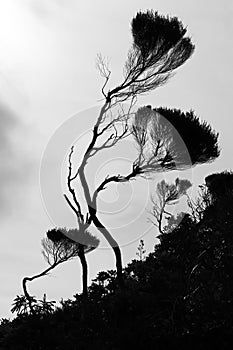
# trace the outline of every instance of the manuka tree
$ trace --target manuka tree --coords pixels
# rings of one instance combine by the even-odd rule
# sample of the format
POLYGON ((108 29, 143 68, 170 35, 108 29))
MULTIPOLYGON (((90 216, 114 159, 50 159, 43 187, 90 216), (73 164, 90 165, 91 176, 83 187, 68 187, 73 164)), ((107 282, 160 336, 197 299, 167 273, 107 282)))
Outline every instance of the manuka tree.
POLYGON ((52 270, 59 265, 74 258, 79 257, 82 267, 82 274, 83 296, 87 296, 87 284, 88 268, 86 259, 85 255, 96 248, 99 244, 99 240, 88 232, 86 229, 85 233, 85 237, 86 245, 77 242, 80 240, 80 234, 83 240, 83 233, 75 229, 55 228, 47 231, 47 237, 42 240, 42 253, 49 267, 40 273, 30 277, 23 278, 22 284, 25 297, 28 303, 30 309, 33 314, 35 312, 35 308, 33 305, 35 298, 29 295, 27 288, 27 282, 32 281, 43 276, 45 276, 52 270))
POLYGON ((77 170, 72 171, 72 157, 74 150, 73 146, 69 155, 69 168, 67 182, 69 195, 65 195, 67 202, 76 215, 79 225, 85 225, 86 228, 93 223, 96 228, 101 232, 112 248, 115 254, 117 275, 119 285, 123 287, 122 266, 122 260, 120 247, 98 215, 98 199, 100 192, 104 190, 109 183, 121 183, 129 181, 137 176, 176 169, 185 169, 193 165, 214 160, 219 154, 217 140, 218 136, 206 122, 201 122, 193 111, 185 112, 175 109, 143 107, 134 112, 134 106, 138 97, 155 89, 164 84, 173 75, 175 70, 185 63, 190 57, 194 50, 194 46, 186 33, 186 29, 177 17, 162 16, 152 10, 144 12, 138 12, 131 22, 131 27, 133 43, 125 63, 122 82, 113 89, 106 91, 106 87, 110 79, 111 71, 101 56, 98 57, 98 66, 101 74, 105 81, 102 90, 104 101, 92 130, 92 136, 77 170), (96 154, 112 147, 127 137, 133 137, 137 145, 138 155, 136 159, 132 159, 132 170, 126 175, 108 175, 92 193, 86 176, 86 165, 96 154), (80 202, 77 197, 77 186, 82 186, 88 210, 86 215, 82 214, 80 202), (124 102, 128 102, 128 108, 125 107, 124 102))

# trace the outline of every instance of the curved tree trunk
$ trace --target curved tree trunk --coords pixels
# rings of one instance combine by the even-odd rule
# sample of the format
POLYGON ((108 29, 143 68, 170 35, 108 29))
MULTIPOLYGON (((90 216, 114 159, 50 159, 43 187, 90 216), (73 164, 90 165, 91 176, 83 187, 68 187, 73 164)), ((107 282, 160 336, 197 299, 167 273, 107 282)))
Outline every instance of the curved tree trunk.
POLYGON ((92 221, 96 227, 103 235, 112 248, 114 252, 116 260, 117 279, 120 288, 122 289, 124 288, 124 284, 122 270, 122 263, 121 252, 120 248, 118 244, 105 227, 99 220, 96 215, 97 210, 96 207, 96 203, 94 204, 91 198, 89 187, 86 178, 84 169, 89 159, 90 153, 93 148, 98 137, 98 127, 101 120, 106 110, 108 103, 107 101, 102 108, 99 117, 95 126, 94 127, 92 140, 89 145, 83 159, 78 172, 83 189, 84 194, 88 208, 89 213, 90 217, 90 222, 92 221))
POLYGON ((87 284, 88 268, 86 259, 84 251, 84 247, 83 244, 80 248, 80 251, 79 256, 82 267, 82 285, 83 289, 82 292, 84 297, 87 297, 88 293, 87 284))
POLYGON ((30 310, 31 310, 32 314, 36 313, 35 312, 32 305, 31 301, 31 297, 28 292, 27 289, 26 283, 29 281, 33 281, 33 280, 46 275, 46 274, 58 265, 59 264, 54 264, 52 265, 39 274, 35 275, 31 277, 24 277, 22 281, 22 285, 24 293, 25 296, 28 301, 30 310))
POLYGON ((112 248, 114 252, 116 260, 116 264, 117 278, 119 286, 122 290, 124 288, 124 284, 122 270, 122 261, 120 248, 118 244, 107 229, 106 228, 100 221, 96 215, 96 208, 93 204, 90 195, 89 189, 84 172, 84 168, 83 166, 79 168, 79 174, 83 189, 86 201, 88 205, 88 212, 89 210, 90 219, 94 224, 96 227, 103 235, 109 244, 112 248))
POLYGON ((122 261, 121 252, 120 248, 118 244, 113 238, 109 232, 105 227, 100 221, 95 214, 92 215, 92 220, 97 229, 101 232, 112 248, 115 255, 116 261, 117 280, 120 288, 123 289, 124 289, 124 283, 122 269, 122 261))

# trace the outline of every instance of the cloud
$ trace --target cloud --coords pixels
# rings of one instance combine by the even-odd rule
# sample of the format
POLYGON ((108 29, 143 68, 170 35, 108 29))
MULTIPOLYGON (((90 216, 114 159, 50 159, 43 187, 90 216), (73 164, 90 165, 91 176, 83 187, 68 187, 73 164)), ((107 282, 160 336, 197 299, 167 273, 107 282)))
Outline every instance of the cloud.
POLYGON ((23 124, 12 110, 7 106, 0 103, 0 216, 2 217, 8 213, 12 203, 17 204, 17 199, 19 196, 21 190, 21 186, 25 185, 28 182, 33 164, 30 155, 26 156, 25 151, 25 146, 23 141, 25 140, 25 129, 23 124))
POLYGON ((69 2, 66 1, 68 0, 49 0, 51 1, 43 0, 30 0, 30 2, 27 1, 28 5, 30 9, 38 18, 43 19, 50 19, 56 14, 65 10, 69 10, 74 8, 73 7, 77 4, 75 0, 69 0, 69 2))
POLYGON ((11 128, 13 128, 16 124, 17 126, 17 121, 15 117, 13 112, 7 107, 3 105, 0 105, 0 151, 5 151, 6 149, 8 150, 9 135, 11 128))

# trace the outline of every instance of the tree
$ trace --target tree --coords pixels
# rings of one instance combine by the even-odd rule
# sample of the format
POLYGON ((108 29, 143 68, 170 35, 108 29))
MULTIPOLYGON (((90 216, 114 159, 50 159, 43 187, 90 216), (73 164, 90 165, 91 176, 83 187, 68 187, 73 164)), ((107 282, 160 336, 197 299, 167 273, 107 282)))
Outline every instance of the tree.
POLYGON ((119 286, 124 287, 122 272, 122 260, 120 247, 98 216, 98 195, 106 188, 109 183, 121 183, 126 182, 136 177, 160 171, 166 171, 176 169, 184 169, 193 165, 213 160, 219 155, 217 140, 218 136, 207 123, 199 121, 193 111, 184 113, 179 110, 171 110, 164 108, 157 108, 153 110, 150 106, 139 108, 135 114, 133 110, 138 96, 153 90, 167 82, 175 70, 187 61, 194 51, 194 47, 189 37, 185 36, 186 30, 181 22, 176 17, 162 16, 153 11, 137 12, 131 23, 133 42, 124 67, 123 81, 114 88, 106 92, 106 87, 109 81, 111 73, 108 66, 102 56, 98 57, 97 65, 104 80, 102 91, 104 102, 97 117, 90 142, 76 171, 72 170, 72 158, 75 147, 71 148, 68 160, 69 164, 67 182, 69 196, 65 194, 65 198, 70 207, 75 213, 77 217, 78 225, 87 227, 93 223, 97 229, 101 232, 112 248, 115 254, 117 275, 119 286), (108 175, 91 194, 86 175, 86 168, 88 163, 97 153, 113 147, 119 142, 130 136, 135 139, 138 149, 138 157, 132 161, 132 170, 126 175, 108 175), (81 183, 88 210, 87 214, 83 215, 77 195, 76 186, 81 183), (123 102, 129 102, 129 107, 125 107, 123 102))
POLYGON ((151 220, 154 224, 159 230, 160 234, 163 234, 164 232, 163 224, 164 214, 166 215, 165 219, 168 221, 170 225, 175 224, 171 221, 175 219, 171 213, 166 210, 166 206, 170 206, 176 204, 182 196, 187 194, 187 190, 192 186, 191 182, 188 180, 181 180, 177 178, 174 184, 169 184, 162 180, 157 186, 156 196, 152 196, 152 214, 156 221, 151 220))
POLYGON ((76 229, 55 228, 47 231, 47 238, 42 239, 42 253, 46 261, 49 265, 49 267, 42 271, 42 272, 31 277, 27 277, 23 278, 22 284, 25 298, 27 299, 31 312, 34 313, 34 309, 31 301, 32 299, 27 290, 27 286, 26 285, 28 281, 32 281, 43 276, 47 275, 49 272, 62 263, 63 263, 76 257, 79 257, 82 266, 83 274, 82 278, 83 286, 83 295, 87 297, 87 275, 88 271, 87 266, 85 255, 86 254, 96 248, 99 244, 99 240, 87 231, 85 233, 81 233, 76 229), (80 235, 85 235, 86 239, 86 245, 81 244, 76 241, 80 235))

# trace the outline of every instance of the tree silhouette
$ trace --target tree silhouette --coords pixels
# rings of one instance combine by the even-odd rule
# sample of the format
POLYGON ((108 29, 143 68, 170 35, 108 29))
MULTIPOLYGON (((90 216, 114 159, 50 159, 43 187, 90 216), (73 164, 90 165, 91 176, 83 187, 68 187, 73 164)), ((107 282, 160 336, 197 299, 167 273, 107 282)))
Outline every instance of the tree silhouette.
POLYGON ((153 11, 140 12, 136 14, 131 23, 133 42, 124 67, 123 81, 114 88, 106 92, 106 88, 111 75, 111 71, 102 56, 98 56, 97 64, 104 81, 102 89, 104 101, 93 127, 91 140, 76 171, 72 170, 72 158, 75 147, 71 148, 68 160, 69 164, 67 182, 69 196, 65 194, 65 198, 70 207, 75 213, 77 217, 78 225, 87 227, 93 223, 97 229, 101 232, 112 248, 115 254, 117 275, 119 286, 124 287, 122 272, 122 260, 120 247, 98 215, 98 195, 105 189, 109 183, 121 183, 126 182, 140 175, 150 174, 154 172, 178 169, 185 169, 193 165, 214 160, 219 154, 217 140, 218 136, 207 123, 200 121, 193 111, 185 113, 178 110, 171 110, 164 108, 157 108, 153 110, 150 106, 139 108, 135 114, 133 110, 138 96, 148 92, 164 84, 173 74, 175 69, 181 66, 192 55, 194 48, 189 37, 185 36, 186 30, 181 22, 176 17, 162 16, 153 11), (138 150, 138 157, 132 161, 132 170, 126 175, 108 175, 91 194, 86 175, 86 165, 96 154, 112 147, 129 136, 134 137, 138 150), (84 193, 88 211, 87 215, 83 215, 79 201, 76 194, 76 188, 79 179, 84 193), (126 101, 130 104, 127 108, 122 103, 126 101))
MULTIPOLYGON (((177 178, 174 184, 168 184, 163 180, 157 184, 157 188, 156 195, 158 196, 152 196, 152 204, 153 204, 151 213, 155 219, 155 221, 151 220, 154 224, 159 230, 160 234, 163 234, 164 232, 163 224, 164 214, 166 215, 165 219, 171 223, 170 221, 174 219, 172 214, 166 210, 166 206, 170 206, 176 204, 181 197, 186 194, 188 189, 192 186, 191 182, 188 180, 181 180, 177 178)), ((167 225, 165 228, 168 229, 167 225)))
POLYGON ((28 293, 26 285, 28 281, 32 281, 43 276, 47 275, 49 272, 62 263, 63 263, 76 257, 79 257, 82 267, 83 296, 87 296, 87 276, 88 270, 85 255, 97 247, 99 243, 98 239, 92 235, 86 230, 85 233, 80 233, 77 229, 55 228, 47 231, 47 238, 42 238, 42 253, 46 261, 49 265, 49 267, 42 271, 42 272, 31 277, 24 277, 22 283, 24 294, 29 304, 32 313, 35 313, 31 300, 32 297, 28 293), (80 235, 85 235, 86 242, 85 246, 77 242, 80 235))

